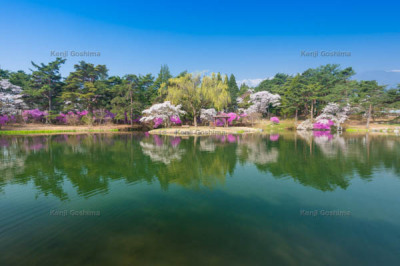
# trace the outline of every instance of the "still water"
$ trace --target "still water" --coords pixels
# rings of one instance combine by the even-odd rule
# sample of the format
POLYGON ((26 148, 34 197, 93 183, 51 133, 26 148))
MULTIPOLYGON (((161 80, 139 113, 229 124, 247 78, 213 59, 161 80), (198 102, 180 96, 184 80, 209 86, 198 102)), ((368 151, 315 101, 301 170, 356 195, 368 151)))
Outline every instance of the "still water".
POLYGON ((157 265, 400 265, 400 140, 399 136, 336 135, 315 132, 302 134, 187 137, 166 137, 141 134, 99 134, 38 136, 30 137, 0 136, 0 265, 110 264, 157 265))

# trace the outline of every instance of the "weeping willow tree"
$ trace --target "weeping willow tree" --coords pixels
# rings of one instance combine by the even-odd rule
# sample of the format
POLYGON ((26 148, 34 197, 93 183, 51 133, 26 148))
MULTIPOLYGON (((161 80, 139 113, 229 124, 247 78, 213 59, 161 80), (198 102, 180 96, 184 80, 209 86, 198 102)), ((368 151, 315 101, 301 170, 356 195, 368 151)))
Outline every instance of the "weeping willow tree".
POLYGON ((167 100, 171 101, 174 104, 181 104, 186 112, 193 116, 194 125, 197 126, 197 119, 202 108, 214 108, 220 111, 228 106, 231 100, 228 89, 228 85, 213 73, 211 76, 206 76, 202 78, 200 75, 188 74, 175 78, 169 80, 167 91, 167 100))

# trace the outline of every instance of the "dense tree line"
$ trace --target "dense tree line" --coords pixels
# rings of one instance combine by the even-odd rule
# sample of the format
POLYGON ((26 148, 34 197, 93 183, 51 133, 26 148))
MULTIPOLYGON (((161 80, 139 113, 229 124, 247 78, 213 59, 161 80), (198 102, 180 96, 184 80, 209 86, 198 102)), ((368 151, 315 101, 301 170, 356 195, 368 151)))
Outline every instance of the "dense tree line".
POLYGON ((271 113, 285 117, 293 117, 297 120, 299 116, 313 118, 320 114, 324 107, 331 102, 337 103, 342 106, 349 105, 355 107, 358 112, 366 115, 367 119, 385 109, 400 109, 400 87, 388 89, 374 81, 357 81, 351 79, 355 72, 351 67, 343 69, 338 65, 326 65, 313 69, 309 69, 300 74, 290 75, 279 73, 272 78, 264 80, 256 88, 251 88, 244 84, 239 87, 233 74, 223 76, 219 73, 208 76, 203 76, 191 74, 185 71, 173 77, 167 65, 162 66, 156 78, 151 74, 142 75, 130 74, 123 76, 109 76, 107 67, 103 65, 96 65, 82 61, 74 66, 74 70, 66 77, 61 77, 60 70, 66 59, 57 58, 47 64, 37 64, 32 62, 31 74, 23 71, 12 72, 0 69, 0 79, 8 79, 11 84, 22 87, 23 99, 28 108, 33 109, 46 110, 48 114, 46 121, 51 122, 61 112, 88 110, 90 115, 96 110, 105 110, 113 112, 115 121, 119 122, 132 123, 140 116, 143 110, 154 104, 161 103, 168 101, 176 105, 181 104, 186 112, 185 119, 196 125, 199 118, 201 109, 213 108, 219 111, 237 112, 241 109, 247 108, 257 92, 265 91, 273 95, 280 95, 280 104, 261 105, 267 109, 259 112, 264 114, 271 113))
POLYGON ((275 112, 284 116, 292 116, 296 118, 300 115, 307 116, 312 119, 316 116, 320 114, 324 107, 330 102, 337 103, 342 106, 349 105, 353 107, 360 113, 364 113, 368 119, 380 111, 387 109, 400 109, 400 85, 396 88, 386 88, 386 86, 379 85, 376 81, 358 81, 350 79, 355 73, 351 67, 343 69, 338 65, 333 65, 329 64, 313 69, 309 69, 300 74, 291 76, 286 74, 278 73, 273 78, 262 81, 255 89, 255 91, 268 91, 281 96, 282 101, 280 106, 276 108, 275 112))

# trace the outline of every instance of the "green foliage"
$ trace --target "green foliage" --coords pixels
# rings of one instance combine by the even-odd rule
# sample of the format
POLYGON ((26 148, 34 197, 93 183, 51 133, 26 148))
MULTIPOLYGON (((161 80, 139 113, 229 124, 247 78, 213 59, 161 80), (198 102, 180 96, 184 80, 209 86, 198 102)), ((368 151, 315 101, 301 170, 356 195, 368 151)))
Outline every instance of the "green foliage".
POLYGON ((200 114, 200 110, 203 108, 215 107, 217 110, 221 110, 229 105, 230 99, 228 89, 228 85, 223 82, 218 76, 213 73, 211 77, 207 76, 201 78, 200 75, 187 74, 181 77, 170 79, 168 89, 168 94, 166 99, 170 101, 175 105, 182 104, 183 108, 188 114, 193 116, 194 124, 197 127, 197 119, 200 114))
POLYGON ((239 95, 239 88, 236 81, 235 77, 232 73, 226 83, 228 84, 228 90, 230 95, 231 101, 231 105, 230 103, 229 108, 232 112, 233 111, 237 108, 236 100, 239 95))
MULTIPOLYGON (((42 63, 39 65, 33 62, 32 63, 34 69, 30 78, 29 83, 24 89, 24 93, 31 97, 26 101, 32 106, 36 106, 42 110, 49 110, 49 114, 53 109, 53 103, 55 99, 59 96, 62 90, 63 84, 61 80, 60 66, 65 63, 66 59, 56 58, 56 60, 51 62, 47 64, 42 63)), ((20 73, 18 76, 25 76, 24 74, 20 73)))
POLYGON ((288 81, 289 77, 289 75, 281 73, 277 73, 274 77, 275 78, 263 80, 255 89, 255 91, 268 91, 274 94, 278 94, 282 95, 282 89, 284 84, 288 81))
POLYGON ((112 108, 112 112, 116 114, 116 120, 124 120, 126 114, 132 124, 133 115, 139 115, 143 107, 142 100, 143 96, 141 96, 142 92, 141 84, 143 84, 142 79, 144 78, 141 76, 131 75, 127 75, 117 83, 119 84, 114 85, 113 90, 114 97, 111 101, 112 108))
POLYGON ((10 75, 10 71, 2 69, 0 69, 0 80, 3 79, 8 79, 10 75))
POLYGON ((100 106, 108 88, 106 81, 108 70, 105 65, 100 65, 94 66, 93 64, 80 61, 79 64, 75 64, 74 67, 75 71, 71 72, 65 81, 66 85, 64 90, 60 98, 65 103, 64 110, 79 109, 81 110, 86 109, 91 111, 100 106))
POLYGON ((24 72, 25 71, 20 70, 16 72, 11 72, 11 74, 9 76, 9 81, 14 85, 19 86, 23 89, 25 89, 29 86, 30 78, 31 80, 31 75, 24 72))
POLYGON ((169 68, 167 65, 162 65, 159 73, 157 77, 152 86, 153 94, 151 97, 151 102, 153 103, 158 102, 162 102, 164 101, 167 94, 167 88, 169 79, 172 78, 169 68))

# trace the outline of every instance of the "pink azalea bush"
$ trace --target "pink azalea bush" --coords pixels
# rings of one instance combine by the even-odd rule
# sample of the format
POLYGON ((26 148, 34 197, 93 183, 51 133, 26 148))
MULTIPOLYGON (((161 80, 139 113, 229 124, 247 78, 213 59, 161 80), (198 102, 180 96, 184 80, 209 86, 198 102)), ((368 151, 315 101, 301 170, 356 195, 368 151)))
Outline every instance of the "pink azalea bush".
MULTIPOLYGON (((75 111, 77 112, 70 111, 66 113, 61 113, 55 118, 57 123, 60 124, 64 124, 75 125, 80 124, 88 120, 83 118, 89 118, 90 112, 86 110, 82 110, 84 111, 75 111)), ((95 110, 92 112, 93 116, 90 116, 92 122, 102 123, 104 122, 108 122, 112 121, 115 117, 115 114, 107 110, 95 110)))
POLYGON ((41 111, 38 109, 34 109, 32 110, 26 110, 22 112, 22 117, 25 122, 43 122, 43 120, 45 120, 48 115, 48 112, 46 111, 41 111))
POLYGON ((163 119, 158 117, 153 119, 154 124, 153 128, 157 128, 158 127, 163 123, 163 119))
POLYGON ((315 124, 314 122, 313 128, 317 130, 330 130, 332 125, 334 125, 334 122, 332 120, 326 119, 322 119, 318 120, 315 124))
POLYGON ((178 124, 182 124, 182 122, 178 116, 172 116, 170 119, 170 120, 172 123, 177 125, 178 124))
POLYGON ((13 115, 7 116, 9 115, 0 115, 0 128, 5 125, 11 123, 15 123, 16 121, 16 117, 13 115))
MULTIPOLYGON (((240 115, 233 112, 229 112, 231 113, 220 113, 220 115, 225 115, 230 116, 227 119, 227 123, 230 125, 232 125, 234 121, 238 121, 247 116, 247 114, 240 114, 240 115)), ((216 126, 224 126, 224 119, 217 119, 216 122, 216 126)))
POLYGON ((217 119, 216 122, 216 126, 224 126, 224 121, 219 119, 217 119))
POLYGON ((279 124, 280 123, 280 119, 279 121, 278 117, 272 117, 271 116, 270 121, 276 124, 279 124))
POLYGON ((6 115, 0 115, 0 128, 10 122, 10 120, 8 116, 6 115))
POLYGON ((66 114, 60 113, 56 118, 57 123, 60 124, 66 124, 67 122, 66 114))

